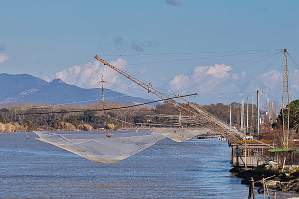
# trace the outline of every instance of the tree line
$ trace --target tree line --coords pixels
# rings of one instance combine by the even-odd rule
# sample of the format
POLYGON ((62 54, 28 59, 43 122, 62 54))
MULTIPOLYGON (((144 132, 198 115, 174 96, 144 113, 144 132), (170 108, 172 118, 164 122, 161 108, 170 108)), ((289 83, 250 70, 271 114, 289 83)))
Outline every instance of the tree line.
MULTIPOLYGON (((116 129, 122 127, 144 126, 167 125, 178 124, 180 112, 176 106, 168 103, 163 104, 158 104, 153 107, 144 107, 131 109, 107 111, 106 112, 102 111, 82 110, 82 112, 68 113, 68 107, 62 107, 54 109, 51 106, 39 107, 38 106, 33 108, 23 106, 4 108, 0 109, 0 124, 17 124, 27 130, 49 130, 62 129, 68 127, 74 129, 87 124, 93 129, 116 129), (57 110, 63 113, 35 114, 29 114, 27 113, 57 111, 57 110)), ((230 108, 231 112, 232 125, 240 129, 241 117, 241 104, 237 103, 227 104, 218 103, 215 104, 201 106, 206 110, 224 122, 229 124, 230 118, 230 108)), ((299 127, 299 100, 295 100, 288 105, 290 108, 290 127, 298 131, 299 127)), ((248 104, 248 117, 249 130, 253 132, 256 131, 257 116, 256 107, 254 104, 248 104)), ((272 125, 278 129, 282 122, 282 111, 281 111, 276 120, 272 125)), ((247 115, 247 109, 245 107, 244 114, 245 118, 247 115)), ((75 109, 79 109, 76 106, 75 109)), ((286 117, 286 113, 283 115, 286 117)))

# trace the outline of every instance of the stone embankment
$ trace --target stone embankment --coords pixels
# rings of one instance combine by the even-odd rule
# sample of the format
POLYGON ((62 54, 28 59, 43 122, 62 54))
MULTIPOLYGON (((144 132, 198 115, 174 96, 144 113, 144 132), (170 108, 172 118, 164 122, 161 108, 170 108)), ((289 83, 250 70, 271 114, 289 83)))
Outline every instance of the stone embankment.
POLYGON ((247 184, 249 184, 250 180, 252 176, 255 182, 255 186, 262 188, 263 186, 263 179, 267 179, 264 182, 267 188, 280 191, 287 192, 299 192, 299 166, 290 166, 286 168, 283 170, 276 165, 270 163, 265 165, 254 168, 235 168, 231 169, 231 172, 238 177, 243 178, 242 183, 247 184))

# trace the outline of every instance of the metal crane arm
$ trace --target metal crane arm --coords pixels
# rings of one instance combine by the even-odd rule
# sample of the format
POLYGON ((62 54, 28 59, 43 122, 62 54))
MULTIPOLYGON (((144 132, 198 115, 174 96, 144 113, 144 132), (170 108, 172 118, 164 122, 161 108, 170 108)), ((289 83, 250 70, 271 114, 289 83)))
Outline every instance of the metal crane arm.
POLYGON ((96 55, 95 58, 98 61, 104 65, 105 65, 122 75, 124 76, 138 85, 145 89, 148 93, 152 93, 153 94, 159 98, 161 99, 166 98, 168 97, 162 93, 151 86, 151 83, 147 84, 135 78, 128 73, 114 66, 107 61, 102 58, 98 55, 96 55))
MULTIPOLYGON (((231 128, 226 124, 218 119, 214 116, 196 105, 195 105, 191 103, 187 103, 187 108, 183 105, 178 103, 174 100, 167 101, 177 106, 179 109, 184 110, 192 114, 197 116, 198 122, 202 122, 203 121, 209 126, 217 131, 227 137, 231 137, 232 140, 238 140, 242 139, 242 135, 236 130, 231 128)), ((147 84, 137 79, 128 73, 114 66, 107 61, 100 57, 101 56, 95 55, 95 59, 104 65, 105 65, 132 81, 143 88, 149 93, 151 93, 161 99, 166 98, 168 97, 150 85, 151 84, 147 84)))

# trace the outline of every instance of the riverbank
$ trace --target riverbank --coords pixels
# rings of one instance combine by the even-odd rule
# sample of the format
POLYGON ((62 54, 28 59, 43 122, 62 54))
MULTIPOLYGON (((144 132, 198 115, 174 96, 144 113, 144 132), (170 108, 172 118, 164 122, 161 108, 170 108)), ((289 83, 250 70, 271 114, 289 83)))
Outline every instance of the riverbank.
POLYGON ((265 165, 254 168, 246 168, 236 167, 231 169, 232 174, 242 179, 241 183, 245 184, 249 184, 252 177, 255 182, 255 186, 260 188, 258 189, 262 191, 263 186, 264 188, 263 181, 268 189, 270 189, 285 192, 295 192, 299 193, 299 166, 293 166, 287 167, 283 170, 275 165, 276 164, 269 164, 265 165))
POLYGON ((85 131, 104 130, 101 128, 102 129, 97 129, 87 123, 83 123, 75 124, 64 122, 60 122, 54 127, 41 126, 34 128, 27 126, 22 125, 18 123, 0 123, 0 133, 6 133, 23 132, 42 131, 85 131))

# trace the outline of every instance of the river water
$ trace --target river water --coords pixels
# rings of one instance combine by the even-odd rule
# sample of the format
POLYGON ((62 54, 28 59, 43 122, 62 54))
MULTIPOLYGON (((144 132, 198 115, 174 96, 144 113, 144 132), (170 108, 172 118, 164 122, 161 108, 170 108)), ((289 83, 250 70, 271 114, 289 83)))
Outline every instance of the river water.
POLYGON ((199 198, 206 199, 225 198, 232 199, 247 198, 248 187, 240 183, 240 179, 230 175, 230 150, 226 142, 222 142, 217 139, 195 139, 182 143, 176 143, 166 138, 144 151, 116 164, 102 164, 91 162, 73 154, 37 140, 34 133, 16 133, 14 134, 0 134, 0 198, 101 198, 106 199, 115 198, 119 199, 124 198, 199 198))

